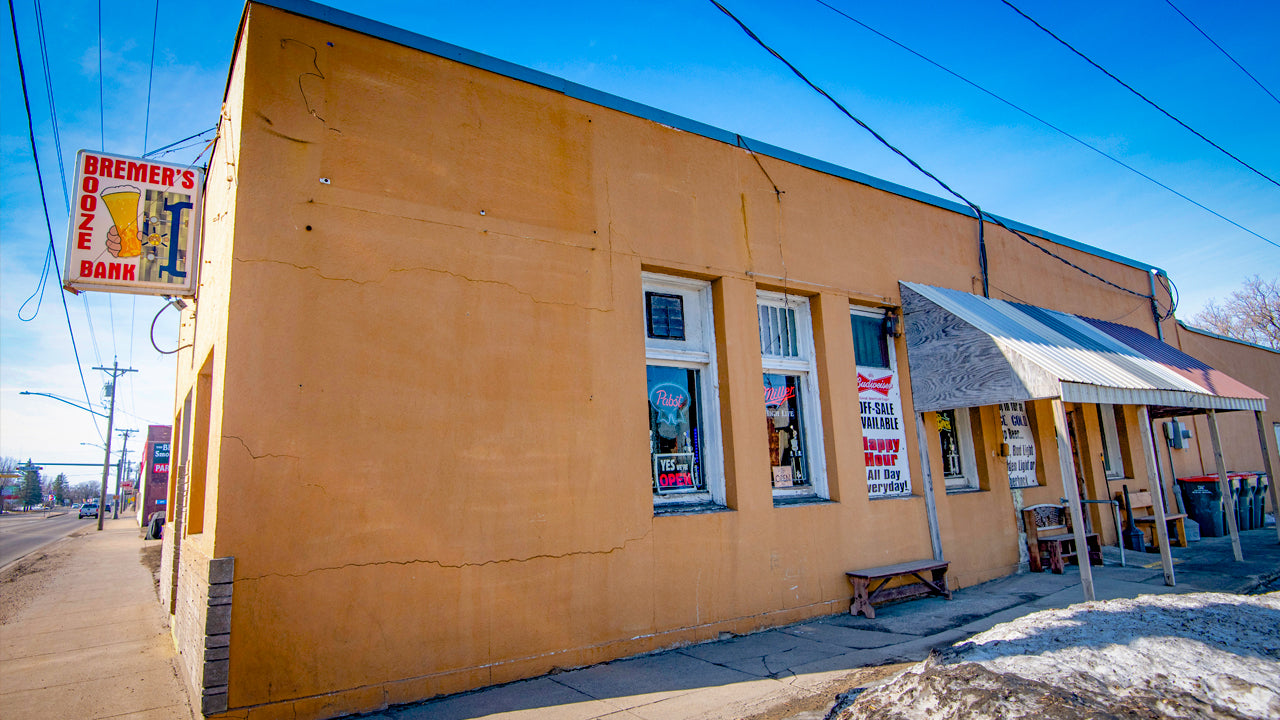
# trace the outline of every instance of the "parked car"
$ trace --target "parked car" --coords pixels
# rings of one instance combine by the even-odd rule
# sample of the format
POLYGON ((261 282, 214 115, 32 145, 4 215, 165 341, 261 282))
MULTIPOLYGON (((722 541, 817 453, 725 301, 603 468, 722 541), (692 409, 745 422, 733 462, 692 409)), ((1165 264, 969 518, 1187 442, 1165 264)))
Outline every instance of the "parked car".
POLYGON ((99 514, 99 507, 95 504, 88 504, 88 503, 80 507, 79 512, 79 518, 84 519, 82 518, 90 517, 97 518, 99 514))

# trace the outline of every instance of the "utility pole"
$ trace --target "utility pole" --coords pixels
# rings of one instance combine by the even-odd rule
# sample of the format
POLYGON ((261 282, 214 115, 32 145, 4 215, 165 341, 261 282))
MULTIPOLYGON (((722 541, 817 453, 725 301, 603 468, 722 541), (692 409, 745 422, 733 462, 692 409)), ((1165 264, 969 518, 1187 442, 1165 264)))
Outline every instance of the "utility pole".
POLYGON ((119 508, 121 500, 121 492, 120 494, 122 475, 126 465, 128 437, 132 434, 138 432, 136 429, 126 429, 116 431, 120 434, 123 435, 124 439, 121 452, 122 454, 118 464, 117 475, 115 489, 115 497, 113 505, 113 519, 118 519, 119 515, 119 508))
POLYGON ((97 530, 102 531, 104 523, 103 510, 105 504, 110 463, 111 446, 117 390, 117 379, 128 372, 138 372, 133 368, 122 369, 118 367, 118 360, 113 360, 112 368, 102 367, 94 367, 93 369, 111 373, 111 401, 108 419, 108 424, 102 477, 100 491, 97 530))

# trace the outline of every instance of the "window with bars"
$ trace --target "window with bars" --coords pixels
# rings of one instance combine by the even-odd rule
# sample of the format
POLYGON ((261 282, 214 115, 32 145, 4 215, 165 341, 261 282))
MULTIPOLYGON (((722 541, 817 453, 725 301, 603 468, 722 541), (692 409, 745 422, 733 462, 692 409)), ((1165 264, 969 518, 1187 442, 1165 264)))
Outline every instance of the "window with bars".
POLYGON ((797 335, 795 309, 790 307, 760 304, 758 308, 759 314, 761 351, 764 356, 787 358, 797 358, 801 357, 797 335))
POLYGON ((762 358, 762 394, 765 425, 770 457, 771 475, 769 479, 776 502, 791 499, 802 501, 805 496, 828 497, 824 470, 817 382, 809 304, 806 298, 761 291, 757 294, 760 345, 762 358))

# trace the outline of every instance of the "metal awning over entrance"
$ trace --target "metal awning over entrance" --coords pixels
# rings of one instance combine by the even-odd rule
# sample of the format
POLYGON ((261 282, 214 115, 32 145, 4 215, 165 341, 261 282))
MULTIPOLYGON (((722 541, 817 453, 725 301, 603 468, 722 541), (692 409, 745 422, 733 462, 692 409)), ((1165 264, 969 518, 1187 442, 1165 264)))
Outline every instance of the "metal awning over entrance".
POLYGON ((956 290, 901 282, 914 406, 920 412, 1058 397, 1067 402, 1147 405, 1154 416, 1198 414, 1208 410, 1265 410, 1266 396, 1138 329, 1023 304, 984 298, 956 290))
MULTIPOLYGON (((1266 396, 1136 328, 1018 303, 979 297, 971 293, 900 281, 913 403, 916 413, 1035 400, 1052 400, 1062 478, 1079 549, 1086 546, 1064 402, 1138 405, 1148 478, 1160 486, 1150 417, 1207 414, 1225 502, 1231 503, 1216 421, 1217 411, 1249 410, 1259 417, 1266 408, 1266 396)), ((1162 501, 1153 503, 1166 583, 1175 584, 1162 501)), ((1092 572, 1087 561, 1079 566, 1086 600, 1093 600, 1092 572)), ((1226 512, 1237 561, 1242 559, 1233 508, 1226 512)), ((925 493, 931 523, 936 522, 931 493, 925 493)), ((926 454, 922 451, 926 483, 929 477, 926 454)))

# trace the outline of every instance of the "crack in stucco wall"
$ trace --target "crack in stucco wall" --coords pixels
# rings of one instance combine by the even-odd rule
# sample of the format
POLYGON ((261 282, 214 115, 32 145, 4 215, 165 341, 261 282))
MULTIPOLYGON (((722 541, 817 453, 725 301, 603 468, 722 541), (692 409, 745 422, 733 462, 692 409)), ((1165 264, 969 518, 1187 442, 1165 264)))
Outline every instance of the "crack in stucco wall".
POLYGON ((285 458, 297 461, 302 461, 299 456, 283 454, 274 454, 270 453, 260 454, 255 454, 245 441, 240 437, 232 435, 224 434, 220 436, 224 439, 235 440, 241 444, 248 455, 255 460, 267 458, 285 458))
POLYGON ((609 555, 625 549, 628 545, 645 540, 652 532, 651 528, 640 536, 625 539, 621 544, 602 550, 579 550, 556 554, 543 553, 524 557, 504 558, 454 564, 430 559, 389 560, 347 563, 340 565, 313 568, 300 573, 266 573, 261 575, 237 578, 236 583, 276 578, 301 578, 320 572, 330 572, 362 567, 428 565, 446 569, 460 569, 512 563, 523 563, 543 559, 561 559, 578 556, 591 555, 609 555))
POLYGON ((600 307, 575 303, 541 299, 532 293, 522 289, 513 284, 497 280, 475 278, 453 271, 423 266, 415 266, 400 268, 388 268, 383 277, 366 280, 325 275, 318 267, 311 265, 303 265, 281 260, 275 260, 263 258, 234 258, 237 263, 264 263, 284 265, 303 271, 310 271, 321 279, 362 285, 384 282, 390 273, 415 272, 424 272, 441 274, 460 279, 470 283, 495 285, 506 288, 529 299, 534 303, 579 308, 585 310, 604 313, 613 312, 613 308, 600 307))

